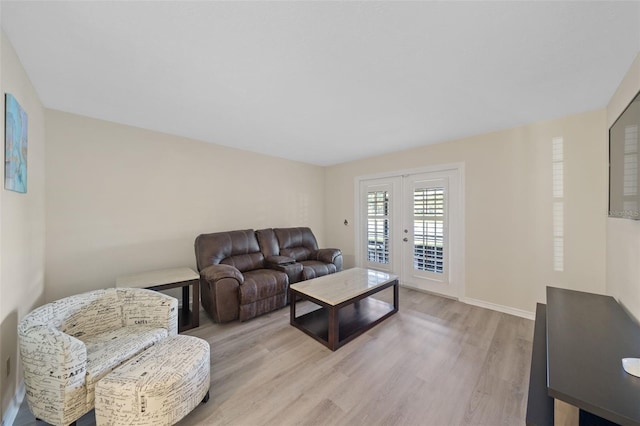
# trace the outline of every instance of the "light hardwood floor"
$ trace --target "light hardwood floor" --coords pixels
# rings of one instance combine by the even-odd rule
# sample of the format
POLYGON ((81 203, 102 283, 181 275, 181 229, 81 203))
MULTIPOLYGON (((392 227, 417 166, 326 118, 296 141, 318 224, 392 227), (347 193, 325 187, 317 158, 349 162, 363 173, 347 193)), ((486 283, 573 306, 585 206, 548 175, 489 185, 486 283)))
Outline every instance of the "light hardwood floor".
MULTIPOLYGON (((289 326, 289 307, 243 323, 215 324, 202 312, 200 327, 187 333, 207 340, 211 345, 211 399, 197 408, 178 424, 183 425, 411 425, 524 425, 533 332, 533 321, 468 305, 444 298, 401 288, 399 312, 335 352, 331 351, 300 331, 289 326)), ((14 425, 37 425, 24 402, 14 425)), ((91 411, 78 422, 78 426, 95 425, 94 415, 91 411)), ((385 290, 379 298, 391 301, 391 291, 385 290)))

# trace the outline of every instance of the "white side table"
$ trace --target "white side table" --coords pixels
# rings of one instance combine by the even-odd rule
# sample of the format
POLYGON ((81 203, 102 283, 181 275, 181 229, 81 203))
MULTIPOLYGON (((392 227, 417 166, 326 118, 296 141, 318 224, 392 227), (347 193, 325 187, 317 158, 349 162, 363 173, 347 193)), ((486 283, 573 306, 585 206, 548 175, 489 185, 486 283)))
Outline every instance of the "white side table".
POLYGON ((199 284, 199 275, 191 269, 186 267, 151 271, 137 274, 118 277, 116 283, 116 288, 144 288, 158 291, 181 287, 182 289, 182 305, 178 317, 178 328, 179 332, 194 328, 199 327, 199 309, 200 305, 199 284), (192 309, 190 309, 190 290, 189 292, 190 285, 193 289, 192 309))

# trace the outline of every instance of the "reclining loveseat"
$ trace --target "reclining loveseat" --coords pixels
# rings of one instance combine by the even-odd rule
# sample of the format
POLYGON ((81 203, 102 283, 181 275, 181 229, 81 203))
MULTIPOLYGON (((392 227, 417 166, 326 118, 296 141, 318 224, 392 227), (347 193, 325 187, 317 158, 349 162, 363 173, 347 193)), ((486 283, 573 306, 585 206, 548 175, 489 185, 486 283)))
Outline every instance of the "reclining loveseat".
POLYGON ((255 231, 251 229, 198 235, 195 241, 195 250, 197 267, 200 273, 200 290, 202 306, 214 321, 222 323, 238 319, 243 321, 283 307, 288 303, 288 284, 341 271, 343 262, 340 249, 319 249, 315 237, 308 227, 299 228, 272 228, 255 231))

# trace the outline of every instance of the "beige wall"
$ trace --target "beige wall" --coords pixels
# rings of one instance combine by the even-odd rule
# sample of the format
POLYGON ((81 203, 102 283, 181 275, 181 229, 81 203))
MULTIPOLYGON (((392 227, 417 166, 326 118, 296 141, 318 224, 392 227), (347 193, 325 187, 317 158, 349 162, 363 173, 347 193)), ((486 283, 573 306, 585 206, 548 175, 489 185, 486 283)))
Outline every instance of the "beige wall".
MULTIPOLYGON (((0 308, 1 331, 0 348, 0 387, 2 399, 2 419, 10 405, 22 376, 18 360, 16 328, 18 321, 35 306, 42 303, 44 290, 44 245, 45 231, 44 194, 44 156, 45 146, 44 113, 41 103, 10 43, 5 34, 0 33, 1 55, 0 91, 2 95, 2 130, 0 134, 4 135, 4 93, 11 93, 21 105, 28 115, 27 194, 22 194, 5 190, 3 182, 0 191, 0 308), (7 360, 10 360, 10 371, 7 375, 7 360)), ((4 162, 4 147, 0 151, 4 162)))
MULTIPOLYGON (((619 300, 636 318, 640 320, 640 221, 607 218, 607 272, 606 276, 607 286, 607 292, 619 300)), ((627 105, 640 90, 640 52, 631 67, 607 106, 607 127, 610 127, 627 105)))
POLYGON ((599 110, 563 118, 386 155, 329 167, 326 172, 325 234, 328 245, 343 248, 348 265, 355 265, 354 226, 343 226, 344 218, 354 224, 354 179, 359 176, 450 163, 465 162, 466 179, 465 214, 466 288, 464 298, 529 312, 535 311, 535 303, 545 301, 545 286, 550 285, 603 293, 605 289, 605 235, 607 202, 606 187, 607 172, 606 163, 605 110, 599 110), (554 272, 552 260, 552 186, 551 139, 563 136, 565 148, 565 265, 563 272, 554 272))
POLYGON ((83 291, 114 285, 116 276, 159 268, 182 266, 195 267, 194 238, 201 233, 250 228, 310 225, 321 243, 323 238, 324 176, 323 168, 201 142, 52 110, 46 110, 47 140, 46 162, 47 168, 46 194, 47 216, 46 264, 46 299, 51 300, 83 291))

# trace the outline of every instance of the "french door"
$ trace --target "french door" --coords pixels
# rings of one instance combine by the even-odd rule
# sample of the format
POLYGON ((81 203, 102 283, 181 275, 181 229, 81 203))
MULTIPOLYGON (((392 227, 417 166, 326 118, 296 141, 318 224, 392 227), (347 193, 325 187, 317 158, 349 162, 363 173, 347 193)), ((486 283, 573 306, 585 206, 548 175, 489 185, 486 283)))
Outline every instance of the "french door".
POLYGON ((360 228, 359 237, 360 266, 382 270, 399 275, 400 283, 405 286, 453 297, 459 297, 463 273, 462 222, 461 173, 459 169, 449 169, 370 179, 361 179, 359 191, 360 228))
POLYGON ((449 222, 448 217, 448 208, 449 194, 447 177, 432 176, 428 174, 419 174, 406 177, 403 185, 404 209, 402 256, 403 262, 401 274, 405 285, 452 296, 458 296, 451 289, 449 283, 449 269, 450 245, 448 235, 449 222))

